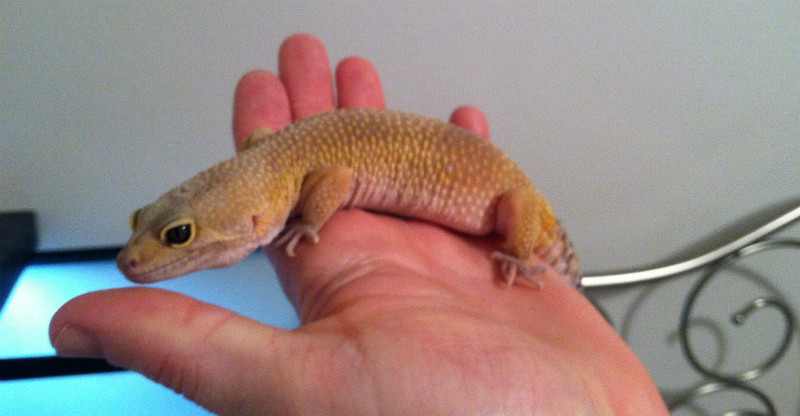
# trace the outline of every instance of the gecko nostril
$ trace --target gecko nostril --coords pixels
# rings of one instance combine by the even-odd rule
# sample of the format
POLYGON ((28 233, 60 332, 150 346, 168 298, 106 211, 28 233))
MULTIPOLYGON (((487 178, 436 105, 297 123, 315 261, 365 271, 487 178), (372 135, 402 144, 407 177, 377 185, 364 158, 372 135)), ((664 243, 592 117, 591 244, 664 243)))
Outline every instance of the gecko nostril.
POLYGON ((137 267, 138 265, 138 263, 136 259, 130 259, 128 262, 128 267, 132 269, 137 267))

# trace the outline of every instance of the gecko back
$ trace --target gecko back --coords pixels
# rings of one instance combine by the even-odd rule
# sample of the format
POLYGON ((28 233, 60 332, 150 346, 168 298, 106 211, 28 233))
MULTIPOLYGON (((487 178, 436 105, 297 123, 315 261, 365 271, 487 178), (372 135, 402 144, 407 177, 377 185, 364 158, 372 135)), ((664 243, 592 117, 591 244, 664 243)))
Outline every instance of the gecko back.
POLYGON ((304 165, 301 169, 304 175, 323 166, 344 166, 354 171, 354 178, 350 193, 341 203, 341 207, 358 207, 431 221, 465 233, 481 235, 494 231, 506 235, 503 251, 512 257, 497 255, 499 261, 517 263, 504 269, 507 281, 513 281, 513 275, 531 267, 531 253, 540 256, 558 272, 564 274, 573 286, 579 285, 580 277, 578 262, 570 241, 546 201, 519 167, 492 143, 467 130, 438 119, 388 110, 354 109, 328 112, 299 121, 259 141, 263 147, 257 157, 261 159, 275 153, 296 155, 292 165, 304 165))

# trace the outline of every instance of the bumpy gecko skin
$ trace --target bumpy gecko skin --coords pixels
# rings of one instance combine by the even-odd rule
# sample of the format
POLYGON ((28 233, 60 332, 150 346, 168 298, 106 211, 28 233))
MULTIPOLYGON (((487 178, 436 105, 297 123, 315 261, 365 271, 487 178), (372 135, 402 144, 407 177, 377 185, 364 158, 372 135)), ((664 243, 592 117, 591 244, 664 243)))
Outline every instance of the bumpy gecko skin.
POLYGON ((504 244, 492 256, 509 287, 519 274, 538 283, 534 275, 543 268, 532 265, 536 254, 577 287, 580 280, 579 265, 570 243, 546 201, 512 160, 488 141, 450 123, 426 117, 392 111, 359 109, 334 111, 304 119, 274 133, 264 129, 255 132, 236 156, 216 165, 161 196, 157 201, 131 214, 132 237, 117 258, 119 268, 130 280, 143 283, 163 280, 202 269, 229 266, 241 260, 258 247, 272 243, 284 245, 290 256, 301 239, 319 240, 318 231, 337 209, 359 208, 429 221, 464 233, 482 235, 494 232, 503 236, 504 244))

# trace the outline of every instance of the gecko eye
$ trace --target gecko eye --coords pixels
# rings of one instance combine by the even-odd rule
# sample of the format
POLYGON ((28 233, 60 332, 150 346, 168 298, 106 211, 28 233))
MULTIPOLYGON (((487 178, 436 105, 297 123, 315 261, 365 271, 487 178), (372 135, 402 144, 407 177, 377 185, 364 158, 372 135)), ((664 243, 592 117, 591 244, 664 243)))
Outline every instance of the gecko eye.
POLYGON ((141 211, 141 209, 136 209, 138 210, 133 211, 130 216, 129 219, 130 226, 133 232, 134 231, 135 231, 138 220, 138 217, 141 211))
POLYGON ((190 220, 179 220, 169 224, 161 231, 161 240, 165 243, 174 248, 178 248, 186 246, 191 243, 195 235, 195 231, 194 222, 190 220))

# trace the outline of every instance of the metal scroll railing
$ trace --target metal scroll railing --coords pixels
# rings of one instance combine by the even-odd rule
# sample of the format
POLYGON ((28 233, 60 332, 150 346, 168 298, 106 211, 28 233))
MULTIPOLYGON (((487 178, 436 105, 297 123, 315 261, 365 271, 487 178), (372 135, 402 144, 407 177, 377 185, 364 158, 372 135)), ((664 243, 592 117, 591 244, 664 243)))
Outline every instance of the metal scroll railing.
POLYGON ((702 270, 702 275, 685 299, 678 327, 678 334, 683 355, 694 370, 701 374, 705 382, 676 396, 669 404, 671 411, 689 405, 701 397, 724 391, 735 391, 749 395, 762 404, 766 413, 740 410, 723 413, 731 416, 760 414, 777 415, 777 410, 771 397, 750 383, 770 370, 784 358, 797 331, 796 316, 789 303, 776 296, 758 297, 731 315, 732 324, 740 326, 753 314, 764 309, 771 309, 778 312, 783 320, 783 334, 778 348, 752 368, 729 372, 723 372, 706 366, 697 357, 696 346, 692 344, 689 334, 694 310, 700 293, 708 287, 709 282, 718 277, 721 269, 732 265, 747 257, 770 250, 779 249, 800 250, 800 240, 776 238, 766 238, 800 220, 800 205, 779 216, 738 239, 696 257, 670 265, 643 270, 585 276, 581 284, 587 288, 604 287, 652 282, 685 274, 692 271, 702 270))

